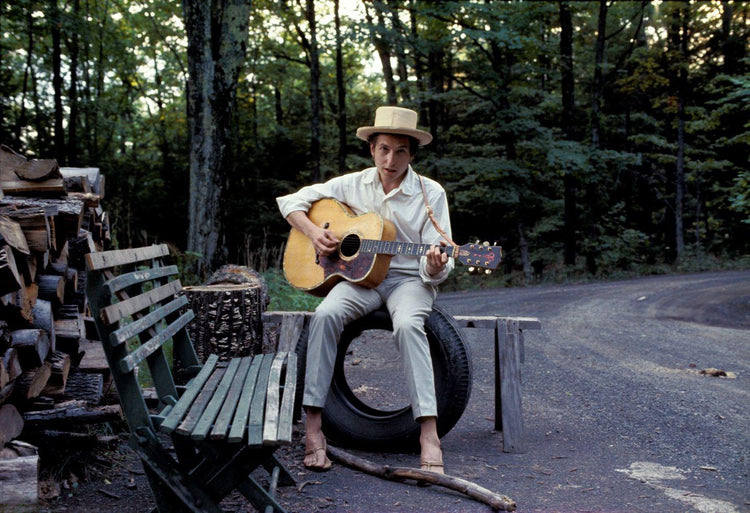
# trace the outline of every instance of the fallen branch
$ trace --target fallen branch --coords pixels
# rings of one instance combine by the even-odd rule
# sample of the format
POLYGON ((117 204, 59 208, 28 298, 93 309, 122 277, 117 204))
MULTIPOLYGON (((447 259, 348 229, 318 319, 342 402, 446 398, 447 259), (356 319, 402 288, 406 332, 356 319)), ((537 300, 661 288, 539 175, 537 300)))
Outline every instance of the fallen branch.
POLYGON ((508 497, 493 492, 472 482, 459 478, 429 471, 406 467, 395 467, 388 465, 379 465, 351 454, 341 449, 328 445, 327 452, 331 458, 347 466, 384 479, 395 481, 401 481, 408 479, 440 486, 460 492, 473 499, 487 505, 496 511, 516 511, 516 503, 508 497))

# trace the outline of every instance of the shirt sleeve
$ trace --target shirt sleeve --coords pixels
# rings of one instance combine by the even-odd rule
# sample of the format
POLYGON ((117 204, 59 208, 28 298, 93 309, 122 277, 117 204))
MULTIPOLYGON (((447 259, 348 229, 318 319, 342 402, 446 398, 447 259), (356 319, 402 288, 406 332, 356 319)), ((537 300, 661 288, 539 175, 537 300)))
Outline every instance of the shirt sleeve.
MULTIPOLYGON (((422 178, 426 181, 425 186, 429 183, 428 194, 428 200, 433 210, 434 217, 438 224, 448 237, 452 238, 449 212, 447 198, 444 190, 440 185, 433 181, 427 182, 427 178, 422 178)), ((419 274, 424 283, 436 286, 445 281, 455 265, 454 258, 450 258, 443 269, 436 275, 430 276, 427 271, 427 257, 420 257, 419 274)), ((437 230, 428 216, 427 220, 422 231, 422 241, 427 244, 433 244, 438 245, 445 239, 437 230)))
POLYGON ((338 176, 324 183, 320 183, 306 186, 294 193, 282 196, 276 198, 277 204, 282 215, 285 219, 291 212, 298 211, 308 212, 313 203, 324 198, 333 198, 341 201, 345 201, 345 191, 344 176, 338 176))

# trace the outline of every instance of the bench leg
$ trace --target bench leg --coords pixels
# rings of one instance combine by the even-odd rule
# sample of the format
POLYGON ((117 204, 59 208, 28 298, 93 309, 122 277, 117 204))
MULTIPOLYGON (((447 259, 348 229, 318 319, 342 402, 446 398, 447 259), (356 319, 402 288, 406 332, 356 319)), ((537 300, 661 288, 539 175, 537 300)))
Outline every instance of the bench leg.
POLYGON ((182 475, 176 470, 178 466, 176 461, 163 449, 152 433, 142 431, 137 435, 132 435, 130 442, 131 446, 141 458, 159 512, 185 512, 200 513, 204 512, 219 513, 223 511, 212 499, 199 488, 183 481, 182 475))
POLYGON ((524 448, 522 438, 524 432, 521 406, 520 373, 521 347, 517 322, 498 318, 495 331, 495 430, 503 430, 503 451, 511 453, 524 453, 524 448))

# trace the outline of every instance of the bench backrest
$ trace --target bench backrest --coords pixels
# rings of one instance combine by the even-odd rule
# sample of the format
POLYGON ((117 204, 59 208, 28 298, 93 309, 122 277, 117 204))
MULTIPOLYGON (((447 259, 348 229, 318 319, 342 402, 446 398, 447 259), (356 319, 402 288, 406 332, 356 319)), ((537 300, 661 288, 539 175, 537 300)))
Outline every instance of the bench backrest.
POLYGON ((138 427, 154 428, 136 371, 143 362, 147 363, 159 399, 166 404, 176 404, 178 393, 164 349, 164 344, 172 339, 174 359, 185 369, 195 368, 199 363, 185 326, 193 319, 194 313, 187 308, 187 299, 179 294, 182 289, 176 265, 165 265, 164 260, 169 254, 168 246, 163 244, 147 247, 91 253, 86 256, 87 272, 87 295, 113 378, 131 431, 135 431, 138 427))

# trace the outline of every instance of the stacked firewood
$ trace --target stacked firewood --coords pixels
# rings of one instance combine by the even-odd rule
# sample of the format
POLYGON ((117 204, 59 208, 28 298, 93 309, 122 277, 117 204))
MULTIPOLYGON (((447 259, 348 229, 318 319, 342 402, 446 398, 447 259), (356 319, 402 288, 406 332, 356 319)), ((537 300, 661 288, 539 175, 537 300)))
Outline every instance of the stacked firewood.
POLYGON ((69 427, 97 416, 115 414, 112 408, 100 406, 108 378, 108 368, 98 341, 90 319, 87 315, 84 254, 104 249, 109 245, 108 219, 100 204, 104 191, 104 179, 97 168, 62 168, 52 159, 29 160, 5 146, 0 147, 0 310, 0 474, 16 452, 19 458, 27 458, 28 448, 19 450, 23 443, 10 443, 14 438, 39 445, 46 440, 75 439, 77 433, 69 427))

